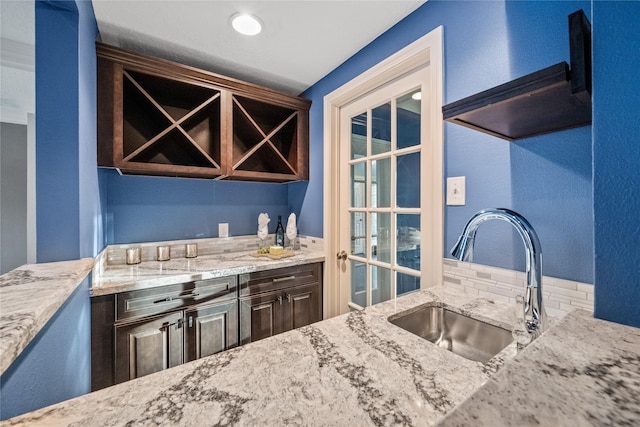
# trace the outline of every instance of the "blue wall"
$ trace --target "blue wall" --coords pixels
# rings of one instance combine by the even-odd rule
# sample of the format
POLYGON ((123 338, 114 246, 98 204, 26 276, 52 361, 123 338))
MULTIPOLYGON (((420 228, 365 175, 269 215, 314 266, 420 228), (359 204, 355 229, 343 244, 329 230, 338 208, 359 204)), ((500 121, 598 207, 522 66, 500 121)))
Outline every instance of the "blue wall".
POLYGON ((0 376, 0 419, 4 420, 8 418, 84 394, 90 391, 90 335, 87 331, 90 320, 90 306, 86 303, 89 290, 89 280, 87 277, 66 302, 5 372, 0 376))
POLYGON ((76 259, 80 258, 79 245, 79 152, 78 148, 79 134, 78 69, 78 12, 75 2, 36 1, 36 13, 36 192, 37 262, 45 262, 76 259))
POLYGON ((97 27, 91 1, 36 1, 36 178, 37 262, 46 262, 76 259, 83 257, 93 257, 104 248, 102 221, 103 202, 99 189, 96 155, 96 69, 95 41, 97 34, 97 27))
POLYGON ((640 2, 613 2, 595 1, 594 6, 593 37, 594 89, 593 97, 594 105, 593 148, 594 168, 595 266, 595 313, 596 317, 640 327, 640 223, 640 132, 637 115, 640 110, 638 71, 640 64, 640 34, 638 30, 638 19, 640 15, 640 2))
POLYGON ((229 223, 230 236, 257 234, 257 216, 262 212, 267 212, 272 220, 269 225, 270 232, 275 232, 278 214, 282 216, 285 223, 290 212, 296 212, 294 207, 288 204, 288 184, 253 183, 176 178, 133 176, 121 176, 114 170, 103 170, 100 178, 106 189, 107 198, 106 227, 108 244, 217 237, 218 233, 218 223, 229 223))
POLYGON ((91 1, 78 1, 77 5, 80 18, 78 24, 78 118, 78 148, 79 198, 78 202, 79 212, 79 251, 80 257, 95 257, 105 246, 102 211, 106 205, 105 195, 100 192, 97 164, 97 149, 96 138, 97 128, 96 59, 95 42, 98 32, 91 1))
MULTIPOLYGON (((590 2, 557 2, 443 1, 431 0, 355 55, 304 93, 312 102, 310 125, 312 152, 320 153, 312 158, 312 177, 303 199, 301 216, 311 223, 312 235, 322 235, 322 164, 323 125, 322 108, 324 96, 379 62, 440 25, 444 26, 445 81, 444 103, 451 102, 562 61, 569 61, 568 15, 581 8, 590 16, 590 2)), ((468 218, 478 210, 489 207, 506 207, 516 210, 528 218, 539 234, 545 258, 545 275, 587 282, 593 282, 593 231, 591 175, 591 126, 510 143, 456 125, 445 123, 445 176, 466 176, 467 189, 466 206, 445 208, 445 257, 453 245, 468 218)), ((505 222, 485 224, 478 232, 474 262, 508 268, 524 270, 524 251, 520 239, 505 222)))

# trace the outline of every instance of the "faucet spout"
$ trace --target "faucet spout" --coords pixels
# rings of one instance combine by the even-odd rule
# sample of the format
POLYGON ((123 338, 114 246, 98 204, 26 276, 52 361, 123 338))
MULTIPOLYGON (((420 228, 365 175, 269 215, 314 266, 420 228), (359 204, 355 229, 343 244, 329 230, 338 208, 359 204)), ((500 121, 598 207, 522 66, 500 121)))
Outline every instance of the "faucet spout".
POLYGON ((459 260, 471 262, 473 258, 473 248, 477 229, 483 222, 494 219, 502 220, 511 224, 518 232, 525 246, 527 283, 526 292, 524 297, 523 318, 525 327, 533 340, 547 329, 547 320, 542 297, 542 253, 538 236, 529 222, 517 212, 502 208, 484 209, 473 215, 466 224, 457 242, 451 250, 451 254, 459 260))

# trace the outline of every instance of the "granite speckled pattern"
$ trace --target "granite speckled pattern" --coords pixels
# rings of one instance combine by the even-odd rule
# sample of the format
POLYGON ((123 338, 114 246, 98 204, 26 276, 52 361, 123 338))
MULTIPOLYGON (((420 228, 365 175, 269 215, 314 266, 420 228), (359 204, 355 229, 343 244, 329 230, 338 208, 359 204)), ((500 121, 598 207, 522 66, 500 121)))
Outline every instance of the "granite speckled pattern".
POLYGON ((515 356, 515 344, 510 345, 492 359, 493 368, 465 359, 395 326, 386 320, 390 315, 426 304, 443 305, 500 326, 508 326, 519 320, 512 306, 477 297, 455 294, 443 288, 433 288, 404 296, 366 309, 336 317, 164 371, 121 384, 7 420, 5 425, 144 426, 169 425, 209 425, 272 426, 276 425, 335 426, 433 425, 484 383, 496 369, 515 356))
POLYGON ((90 272, 93 266, 93 258, 86 258, 79 260, 24 265, 0 276, 0 374, 5 371, 63 304, 90 272))
POLYGON ((324 261, 325 257, 323 251, 313 248, 303 248, 295 252, 295 256, 278 260, 252 257, 248 251, 199 256, 191 259, 183 258, 173 258, 168 261, 147 261, 134 265, 119 264, 102 266, 101 268, 94 268, 93 284, 91 290, 91 296, 106 295, 116 293, 159 286, 240 274, 324 261))
POLYGON ((439 425, 444 427, 478 425, 497 426, 640 426, 640 329, 596 319, 587 311, 578 310, 568 314, 557 325, 531 344, 525 350, 486 383, 482 388, 447 416, 439 425))

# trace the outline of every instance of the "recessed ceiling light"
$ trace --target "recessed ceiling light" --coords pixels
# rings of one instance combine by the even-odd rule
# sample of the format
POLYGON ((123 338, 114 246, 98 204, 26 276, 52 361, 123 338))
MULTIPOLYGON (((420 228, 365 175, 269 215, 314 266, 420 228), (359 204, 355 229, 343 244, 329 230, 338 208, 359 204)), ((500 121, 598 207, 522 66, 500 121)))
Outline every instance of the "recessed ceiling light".
POLYGON ((231 23, 234 29, 238 32, 245 35, 256 35, 261 32, 262 28, 262 24, 260 20, 252 15, 246 14, 237 14, 231 17, 231 23))
POLYGON ((421 92, 419 91, 412 94, 412 99, 415 100, 421 100, 421 92))

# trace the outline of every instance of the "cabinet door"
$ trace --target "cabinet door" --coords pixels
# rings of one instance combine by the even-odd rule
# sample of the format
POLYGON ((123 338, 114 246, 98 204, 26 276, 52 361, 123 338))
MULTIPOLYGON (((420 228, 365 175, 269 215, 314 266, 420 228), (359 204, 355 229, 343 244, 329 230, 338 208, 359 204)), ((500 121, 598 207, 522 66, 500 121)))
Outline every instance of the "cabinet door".
POLYGON ((277 334, 283 332, 283 297, 281 291, 275 291, 266 293, 252 297, 240 298, 240 334, 241 344, 245 344, 254 341, 269 337, 277 334))
POLYGON ((236 300, 229 302, 216 304, 208 306, 192 309, 185 312, 186 332, 186 361, 190 361, 211 355, 238 345, 238 304, 236 300))
POLYGON ((290 288, 284 291, 286 303, 283 312, 284 331, 301 327, 321 320, 321 287, 318 282, 313 284, 303 285, 290 288))
POLYGON ((183 343, 182 312, 177 312, 166 316, 125 324, 115 325, 115 332, 116 358, 115 365, 115 382, 118 383, 139 377, 179 365, 183 362, 183 343))

